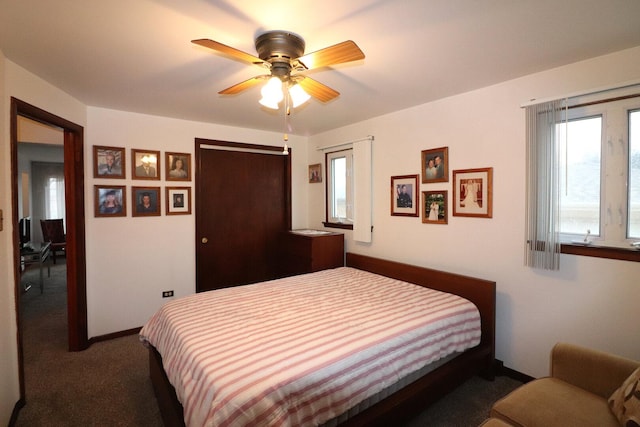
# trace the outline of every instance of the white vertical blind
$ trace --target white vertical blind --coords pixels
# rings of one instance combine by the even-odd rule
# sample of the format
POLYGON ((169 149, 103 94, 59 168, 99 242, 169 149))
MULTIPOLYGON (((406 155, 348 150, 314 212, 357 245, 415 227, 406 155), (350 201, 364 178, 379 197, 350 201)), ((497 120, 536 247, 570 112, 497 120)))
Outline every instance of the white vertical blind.
POLYGON ((372 223, 372 139, 368 138, 353 143, 354 195, 354 213, 353 236, 354 240, 360 242, 369 243, 373 240, 371 231, 372 223))
POLYGON ((558 128, 557 124, 562 122, 565 102, 561 100, 556 100, 526 107, 527 174, 526 225, 525 265, 546 270, 558 270, 560 257, 559 226, 559 206, 560 194, 559 181, 560 177, 559 158, 558 128))

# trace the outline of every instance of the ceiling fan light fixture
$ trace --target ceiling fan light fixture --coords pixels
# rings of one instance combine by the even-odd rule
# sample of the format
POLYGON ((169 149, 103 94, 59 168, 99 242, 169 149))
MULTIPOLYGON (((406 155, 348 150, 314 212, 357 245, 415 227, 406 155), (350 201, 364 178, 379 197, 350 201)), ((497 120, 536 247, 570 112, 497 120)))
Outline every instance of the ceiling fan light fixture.
POLYGON ((282 81, 277 77, 271 77, 261 90, 262 98, 259 102, 267 108, 278 109, 278 104, 283 100, 284 96, 282 89, 282 81))
POLYGON ((312 97, 298 84, 293 84, 289 89, 289 94, 291 98, 293 108, 296 108, 301 105, 308 101, 312 97))
POLYGON ((264 97, 259 100, 259 102, 260 104, 265 107, 271 109, 276 110, 280 109, 279 108, 278 102, 275 102, 267 98, 264 97))
MULTIPOLYGON (((300 89, 293 89, 293 94, 286 93, 286 100, 290 100, 293 108, 307 102, 294 93, 302 89, 310 96, 322 102, 326 103, 339 96, 339 92, 319 82, 300 74, 311 69, 324 68, 335 65, 364 59, 365 55, 353 41, 349 40, 309 53, 305 54, 305 42, 302 37, 289 31, 275 30, 260 34, 255 40, 256 56, 210 39, 202 39, 192 40, 192 43, 208 48, 252 65, 262 66, 270 71, 270 75, 259 75, 217 92, 222 95, 234 95, 262 83, 265 78, 274 77, 278 78, 279 91, 281 96, 284 89, 288 90, 296 86, 292 83, 304 82, 300 89), (281 87, 286 84, 286 88, 281 87)), ((263 99, 260 103, 275 110, 284 97, 271 97, 263 92, 263 99)))

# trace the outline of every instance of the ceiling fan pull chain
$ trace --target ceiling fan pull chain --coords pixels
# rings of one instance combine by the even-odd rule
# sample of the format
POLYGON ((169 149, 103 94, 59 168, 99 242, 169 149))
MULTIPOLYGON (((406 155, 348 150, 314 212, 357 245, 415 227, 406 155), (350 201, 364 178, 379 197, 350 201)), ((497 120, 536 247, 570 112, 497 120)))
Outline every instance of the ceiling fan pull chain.
POLYGON ((286 92, 285 97, 284 119, 284 136, 283 134, 284 145, 282 153, 284 155, 288 155, 289 153, 287 142, 288 141, 287 124, 288 117, 290 113, 289 111, 288 100, 289 98, 288 91, 284 91, 286 92))
POLYGON ((289 95, 287 90, 285 90, 284 103, 284 121, 283 138, 285 142, 288 141, 288 118, 290 114, 289 105, 289 95))

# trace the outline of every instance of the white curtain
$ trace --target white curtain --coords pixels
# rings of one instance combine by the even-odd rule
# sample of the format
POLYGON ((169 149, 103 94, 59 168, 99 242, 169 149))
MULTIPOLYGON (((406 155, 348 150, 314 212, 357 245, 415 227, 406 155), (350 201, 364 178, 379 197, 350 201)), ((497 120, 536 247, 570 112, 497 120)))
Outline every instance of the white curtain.
POLYGON ((559 202, 560 198, 559 177, 559 128, 557 124, 561 123, 566 115, 564 108, 565 103, 562 99, 526 107, 527 172, 526 225, 525 265, 546 270, 558 270, 560 257, 559 226, 559 202))
POLYGON ((371 147, 372 143, 371 139, 366 139, 353 143, 354 195, 354 213, 353 236, 354 240, 359 242, 370 243, 372 239, 372 152, 371 147))
POLYGON ((40 224, 40 219, 56 219, 60 218, 65 219, 65 198, 64 175, 64 163, 37 162, 31 162, 32 183, 32 203, 33 207, 32 214, 32 241, 42 241, 42 236, 40 224))

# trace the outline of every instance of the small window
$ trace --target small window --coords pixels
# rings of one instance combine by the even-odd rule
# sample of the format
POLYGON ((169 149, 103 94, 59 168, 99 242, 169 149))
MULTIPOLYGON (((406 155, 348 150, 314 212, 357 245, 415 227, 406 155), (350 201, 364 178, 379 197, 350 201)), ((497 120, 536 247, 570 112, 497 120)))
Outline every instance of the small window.
POLYGON ((588 229, 592 236, 600 236, 601 185, 602 116, 596 116, 571 120, 567 123, 558 124, 560 148, 560 232, 564 234, 578 234, 585 235, 588 229))
POLYGON ((629 186, 628 190, 629 207, 628 218, 629 216, 628 227, 628 238, 635 239, 640 239, 640 110, 634 110, 629 112, 629 186))
POLYGON ((559 144, 559 168, 560 232, 562 242, 581 240, 588 234, 588 240, 602 245, 628 247, 629 241, 640 239, 640 111, 638 97, 570 108, 568 122, 558 123, 556 127, 559 144))
POLYGON ((334 224, 353 225, 353 176, 352 172, 353 156, 353 150, 350 149, 326 154, 327 180, 327 215, 326 222, 334 224))

